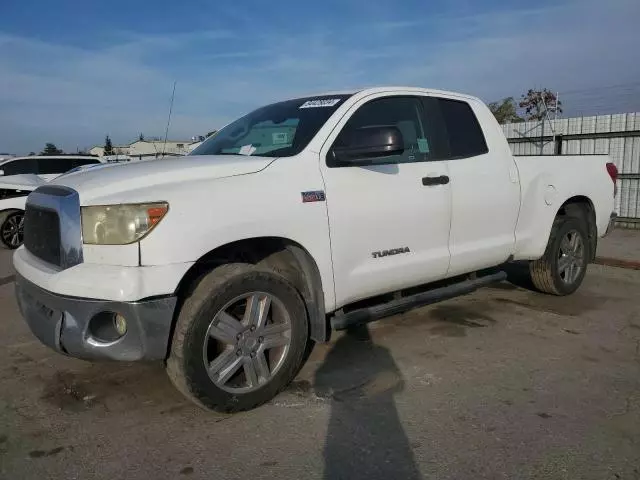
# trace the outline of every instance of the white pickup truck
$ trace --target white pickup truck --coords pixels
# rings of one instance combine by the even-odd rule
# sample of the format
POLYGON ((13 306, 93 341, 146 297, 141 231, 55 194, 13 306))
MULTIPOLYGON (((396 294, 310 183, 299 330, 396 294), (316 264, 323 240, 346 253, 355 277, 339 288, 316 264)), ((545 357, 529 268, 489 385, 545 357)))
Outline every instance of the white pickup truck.
POLYGON ((426 89, 389 87, 299 98, 262 107, 228 125, 186 157, 141 162, 69 174, 35 190, 27 199, 24 246, 15 251, 16 293, 21 312, 35 335, 47 345, 65 354, 86 359, 165 360, 170 378, 183 393, 201 406, 221 411, 245 411, 269 400, 295 377, 313 342, 327 342, 330 332, 456 295, 505 278, 500 266, 511 261, 529 261, 532 282, 540 291, 561 296, 577 290, 595 253, 597 241, 612 225, 617 170, 605 156, 513 157, 497 122, 483 102, 470 96, 426 89), (429 289, 429 283, 446 279, 446 286, 429 289))

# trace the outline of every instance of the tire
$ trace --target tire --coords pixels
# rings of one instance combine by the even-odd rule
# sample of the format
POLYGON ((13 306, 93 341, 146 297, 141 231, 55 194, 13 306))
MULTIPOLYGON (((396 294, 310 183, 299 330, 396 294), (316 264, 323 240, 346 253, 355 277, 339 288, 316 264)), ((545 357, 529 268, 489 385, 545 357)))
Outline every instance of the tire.
POLYGON ((174 385, 188 398, 203 408, 228 413, 252 409, 270 400, 292 381, 303 365, 309 341, 309 329, 305 305, 298 291, 282 276, 248 264, 227 264, 218 267, 199 279, 185 298, 179 313, 167 365, 167 372, 174 385), (246 312, 250 303, 261 308, 247 310, 258 313, 252 316, 246 312))
POLYGON ((568 216, 561 216, 556 218, 552 227, 549 240, 543 257, 530 263, 530 273, 532 282, 537 289, 546 293, 561 296, 568 295, 576 291, 580 286, 586 273, 588 263, 591 256, 591 250, 588 233, 588 228, 583 218, 568 216), (577 270, 568 270, 565 266, 572 263, 574 259, 577 270), (581 243, 581 247, 576 247, 576 251, 573 251, 573 247, 581 243), (574 236, 576 244, 572 244, 574 236))
POLYGON ((9 214, 4 220, 0 226, 0 240, 5 247, 9 249, 16 249, 22 245, 24 234, 23 230, 24 218, 24 212, 16 211, 9 214))

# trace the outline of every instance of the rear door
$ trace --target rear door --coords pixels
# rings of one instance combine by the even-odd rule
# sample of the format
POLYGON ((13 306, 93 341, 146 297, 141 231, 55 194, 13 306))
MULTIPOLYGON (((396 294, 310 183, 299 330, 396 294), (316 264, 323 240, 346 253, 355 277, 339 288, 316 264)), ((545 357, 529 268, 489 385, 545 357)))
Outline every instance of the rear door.
POLYGON ((449 229, 451 205, 451 195, 446 161, 431 161, 433 154, 431 132, 425 122, 421 98, 413 96, 377 96, 366 98, 355 104, 334 130, 321 150, 321 169, 325 184, 331 241, 337 307, 357 300, 443 278, 446 274, 449 262, 449 229), (402 154, 373 159, 363 165, 339 164, 328 155, 333 144, 340 144, 352 129, 381 125, 397 127, 402 134, 405 148, 402 154))
POLYGON ((451 260, 448 277, 499 264, 507 260, 513 251, 515 240, 515 230, 520 204, 520 188, 513 158, 507 146, 498 142, 499 128, 488 109, 479 103, 447 98, 437 98, 439 104, 449 143, 449 174, 451 179, 452 207, 450 243, 451 260))

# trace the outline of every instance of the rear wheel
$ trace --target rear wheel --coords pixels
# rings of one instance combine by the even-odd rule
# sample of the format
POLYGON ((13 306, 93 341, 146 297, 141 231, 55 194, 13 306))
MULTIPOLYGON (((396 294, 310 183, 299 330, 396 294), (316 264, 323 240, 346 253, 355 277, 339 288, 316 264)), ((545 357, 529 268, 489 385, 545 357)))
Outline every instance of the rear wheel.
POLYGON ((168 374, 175 385, 189 398, 204 408, 225 412, 234 412, 253 408, 271 399, 293 379, 302 365, 308 340, 308 329, 305 305, 297 291, 286 279, 273 273, 258 270, 253 266, 241 264, 229 264, 217 268, 202 278, 192 292, 185 300, 180 312, 167 365, 168 374))
POLYGON ((24 236, 23 234, 24 218, 24 212, 18 211, 8 215, 0 226, 0 240, 2 241, 3 245, 10 249, 16 249, 22 245, 24 236))
POLYGON ((569 295, 578 289, 584 278, 589 260, 591 256, 587 225, 583 219, 578 217, 562 216, 555 219, 544 256, 530 264, 531 277, 535 287, 544 292, 556 295, 569 295))

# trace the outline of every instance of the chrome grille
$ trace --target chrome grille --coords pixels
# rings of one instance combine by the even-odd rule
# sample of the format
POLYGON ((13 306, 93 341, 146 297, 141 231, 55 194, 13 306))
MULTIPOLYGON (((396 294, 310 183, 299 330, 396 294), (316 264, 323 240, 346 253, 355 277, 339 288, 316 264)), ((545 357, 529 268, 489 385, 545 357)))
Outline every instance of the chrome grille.
POLYGON ((57 212, 34 205, 27 204, 25 209, 24 232, 24 243, 25 247, 30 253, 47 262, 55 265, 60 266, 61 255, 60 254, 60 224, 57 212))
POLYGON ((32 192, 27 199, 25 211, 24 243, 27 250, 37 257, 48 263, 63 269, 82 263, 82 242, 79 197, 76 191, 68 187, 52 185, 45 185, 32 192))

